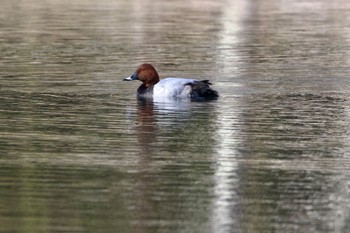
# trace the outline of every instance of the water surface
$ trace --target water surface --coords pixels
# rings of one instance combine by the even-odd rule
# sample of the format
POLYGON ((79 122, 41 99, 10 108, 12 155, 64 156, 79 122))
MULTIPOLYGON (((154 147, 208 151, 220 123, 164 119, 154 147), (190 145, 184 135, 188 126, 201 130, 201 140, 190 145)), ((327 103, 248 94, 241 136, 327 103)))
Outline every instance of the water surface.
POLYGON ((350 3, 342 0, 332 2, 306 0, 290 1, 112 1, 48 0, 12 1, 4 0, 0 9, 0 232, 264 232, 348 232, 350 219, 350 137, 349 25, 350 3), (176 76, 211 80, 220 95, 219 100, 208 102, 194 102, 186 101, 158 102, 137 100, 134 94, 139 82, 121 82, 143 61, 154 64, 162 77, 176 76))

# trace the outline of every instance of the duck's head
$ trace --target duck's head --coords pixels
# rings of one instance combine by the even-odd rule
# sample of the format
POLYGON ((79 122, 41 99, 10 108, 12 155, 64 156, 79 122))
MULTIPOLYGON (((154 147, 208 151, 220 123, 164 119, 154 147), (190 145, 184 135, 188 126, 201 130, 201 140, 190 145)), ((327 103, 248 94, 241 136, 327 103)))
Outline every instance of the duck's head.
POLYGON ((141 64, 131 76, 123 79, 123 81, 127 81, 140 80, 142 83, 143 81, 144 86, 149 87, 155 85, 158 81, 159 83, 159 76, 155 68, 150 64, 141 64))

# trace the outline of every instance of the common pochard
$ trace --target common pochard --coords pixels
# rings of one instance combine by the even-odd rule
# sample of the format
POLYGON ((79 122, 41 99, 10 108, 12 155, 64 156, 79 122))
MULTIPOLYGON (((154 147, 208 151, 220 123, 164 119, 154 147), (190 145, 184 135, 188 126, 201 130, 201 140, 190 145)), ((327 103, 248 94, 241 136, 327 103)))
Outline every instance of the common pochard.
POLYGON ((180 98, 203 99, 215 99, 219 96, 217 91, 210 88, 211 83, 207 80, 199 80, 184 78, 175 78, 171 77, 160 80, 157 72, 155 68, 150 64, 141 64, 131 76, 123 79, 125 81, 140 80, 142 83, 137 90, 137 96, 141 97, 150 98, 160 97, 165 98, 180 98))

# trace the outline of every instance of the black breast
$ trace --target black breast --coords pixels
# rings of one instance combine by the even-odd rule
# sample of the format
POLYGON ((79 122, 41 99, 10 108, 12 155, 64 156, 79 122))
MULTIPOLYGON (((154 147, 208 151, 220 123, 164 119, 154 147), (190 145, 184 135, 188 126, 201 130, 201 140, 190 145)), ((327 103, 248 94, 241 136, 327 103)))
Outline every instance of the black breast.
POLYGON ((137 90, 137 95, 141 97, 153 97, 153 87, 155 86, 146 87, 143 83, 137 90))

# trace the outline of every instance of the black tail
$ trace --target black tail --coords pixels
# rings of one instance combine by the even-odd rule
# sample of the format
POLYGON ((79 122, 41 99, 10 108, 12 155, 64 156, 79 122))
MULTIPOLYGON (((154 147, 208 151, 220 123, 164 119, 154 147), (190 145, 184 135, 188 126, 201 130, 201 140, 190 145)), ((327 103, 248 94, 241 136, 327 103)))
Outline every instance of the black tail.
POLYGON ((209 87, 212 85, 209 81, 210 80, 202 80, 200 81, 196 81, 187 85, 190 85, 192 88, 191 97, 195 99, 197 98, 202 99, 200 98, 209 99, 215 99, 219 97, 218 92, 209 87))

